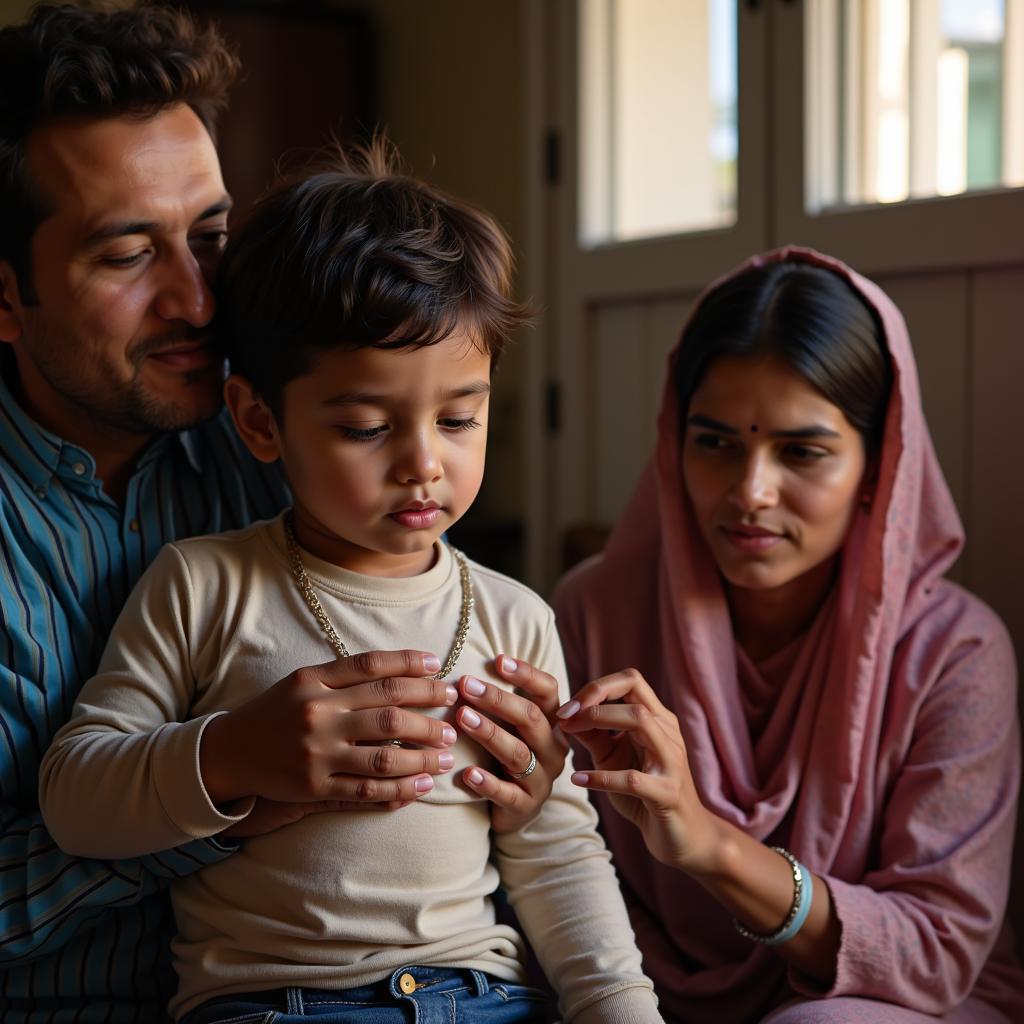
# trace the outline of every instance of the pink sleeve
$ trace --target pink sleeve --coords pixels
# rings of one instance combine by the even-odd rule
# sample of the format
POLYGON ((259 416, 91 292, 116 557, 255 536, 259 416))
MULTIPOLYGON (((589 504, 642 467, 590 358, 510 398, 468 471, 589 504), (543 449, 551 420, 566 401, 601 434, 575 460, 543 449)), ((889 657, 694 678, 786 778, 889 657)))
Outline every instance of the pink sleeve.
POLYGON ((876 998, 933 1014, 943 1014, 968 997, 1000 931, 1007 901, 1020 772, 1020 740, 1017 713, 1017 676, 1011 644, 1000 625, 985 643, 976 641, 945 667, 920 706, 907 756, 897 771, 882 812, 877 861, 858 884, 826 877, 843 930, 834 985, 824 992, 794 970, 789 975, 797 991, 818 996, 856 996, 876 998))

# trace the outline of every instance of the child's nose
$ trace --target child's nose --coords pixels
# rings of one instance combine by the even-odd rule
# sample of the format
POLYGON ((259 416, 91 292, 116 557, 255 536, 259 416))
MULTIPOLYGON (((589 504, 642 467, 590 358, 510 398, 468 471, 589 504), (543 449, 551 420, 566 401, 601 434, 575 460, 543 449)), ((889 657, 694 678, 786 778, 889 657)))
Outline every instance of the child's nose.
POLYGON ((417 436, 410 439, 404 449, 402 457, 397 467, 399 479, 404 483, 428 483, 439 478, 443 473, 441 460, 438 452, 429 437, 417 436))

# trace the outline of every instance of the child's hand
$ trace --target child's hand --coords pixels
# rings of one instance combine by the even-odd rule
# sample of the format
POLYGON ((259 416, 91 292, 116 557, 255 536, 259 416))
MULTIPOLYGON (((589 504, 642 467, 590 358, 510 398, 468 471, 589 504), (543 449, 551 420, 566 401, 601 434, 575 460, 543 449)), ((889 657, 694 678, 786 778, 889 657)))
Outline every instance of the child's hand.
POLYGON ((357 803, 335 800, 303 802, 281 802, 258 798, 247 817, 219 834, 225 838, 238 839, 267 834, 287 825, 295 823, 308 815, 353 810, 367 811, 376 808, 383 810, 393 810, 406 806, 406 802, 399 801, 377 804, 357 803))
POLYGON ((554 726, 558 701, 557 684, 553 677, 523 662, 499 654, 495 661, 497 673, 527 695, 522 696, 466 676, 459 680, 460 697, 473 707, 461 707, 455 716, 458 726, 498 760, 510 775, 502 780, 479 766, 468 768, 462 774, 463 780, 472 790, 490 799, 492 828, 499 833, 514 831, 533 820, 550 793, 554 781, 562 771, 568 747, 565 737, 554 726), (514 727, 513 732, 495 724, 492 718, 497 718, 514 727))

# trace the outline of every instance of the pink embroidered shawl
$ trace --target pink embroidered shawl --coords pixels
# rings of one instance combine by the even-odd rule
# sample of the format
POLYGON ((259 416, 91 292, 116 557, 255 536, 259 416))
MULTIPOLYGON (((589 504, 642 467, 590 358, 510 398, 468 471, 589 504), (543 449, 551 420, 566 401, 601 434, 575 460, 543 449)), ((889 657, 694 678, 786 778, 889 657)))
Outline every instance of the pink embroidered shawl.
POLYGON ((723 910, 689 879, 651 859, 638 832, 600 799, 603 825, 631 903, 639 943, 668 1017, 681 1021, 752 1021, 796 993, 867 996, 939 1015, 971 994, 1024 1021, 1024 979, 1005 950, 993 954, 1006 900, 1019 777, 1016 672, 1011 645, 1000 622, 982 602, 942 578, 963 546, 962 530, 923 419, 914 360, 901 314, 879 288, 833 258, 790 247, 755 258, 741 268, 787 258, 825 267, 844 277, 879 314, 896 377, 885 426, 878 487, 870 512, 857 513, 834 591, 805 636, 758 668, 736 648, 719 575, 694 524, 679 476, 679 411, 669 371, 660 412, 656 450, 603 554, 571 572, 554 596, 573 686, 631 664, 641 671, 680 720, 698 790, 707 807, 759 839, 784 845, 827 880, 844 930, 835 985, 820 994, 774 953, 739 938, 723 910), (761 708, 752 730, 745 714, 761 708))

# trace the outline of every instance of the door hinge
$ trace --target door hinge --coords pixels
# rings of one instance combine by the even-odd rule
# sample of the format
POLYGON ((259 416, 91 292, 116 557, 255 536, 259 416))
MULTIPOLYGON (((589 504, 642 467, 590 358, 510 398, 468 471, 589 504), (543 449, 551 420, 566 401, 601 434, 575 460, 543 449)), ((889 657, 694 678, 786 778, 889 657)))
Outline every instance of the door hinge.
POLYGON ((546 183, 550 186, 558 185, 560 181, 561 167, 560 136, 556 130, 549 130, 546 135, 544 146, 544 175, 546 183))
POLYGON ((561 390, 559 382, 554 379, 549 379, 546 384, 545 391, 545 424, 548 434, 552 436, 557 435, 560 430, 561 422, 561 390))

